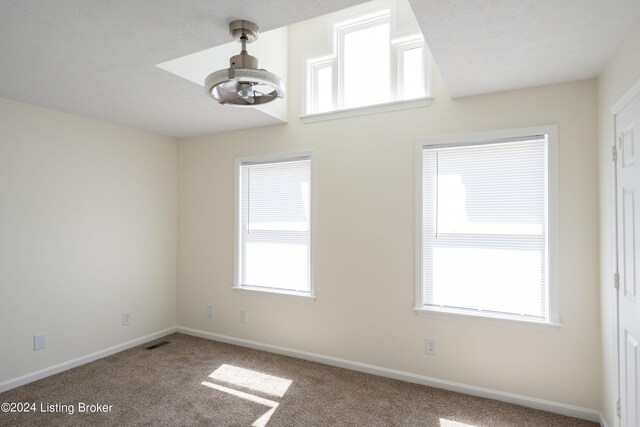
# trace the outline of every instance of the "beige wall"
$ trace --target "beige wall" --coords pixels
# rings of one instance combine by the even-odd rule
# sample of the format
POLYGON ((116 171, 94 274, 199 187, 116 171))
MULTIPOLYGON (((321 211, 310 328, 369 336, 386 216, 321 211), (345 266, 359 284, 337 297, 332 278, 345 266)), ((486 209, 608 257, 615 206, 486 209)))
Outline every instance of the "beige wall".
POLYGON ((616 352, 614 343, 615 333, 614 313, 613 268, 614 245, 613 220, 614 197, 613 184, 613 164, 611 160, 611 148, 613 144, 614 123, 610 108, 623 93, 640 78, 640 20, 639 18, 610 59, 598 80, 599 164, 600 214, 601 313, 603 367, 603 411, 610 427, 617 425, 615 414, 615 403, 618 397, 617 384, 617 373, 615 364, 616 352))
POLYGON ((462 383, 594 409, 600 409, 600 337, 598 283, 597 116, 596 81, 590 80, 450 101, 436 72, 434 88, 435 101, 431 107, 308 124, 298 121, 303 48, 324 32, 305 30, 323 27, 314 22, 290 27, 289 124, 187 139, 179 143, 179 268, 178 325, 462 383), (507 323, 419 317, 413 312, 415 279, 415 192, 414 154, 416 138, 431 135, 532 126, 557 123, 559 132, 560 314, 563 327, 556 329, 518 327, 507 323), (314 304, 284 297, 257 295, 233 291, 234 157, 309 149, 316 150, 316 209, 315 274, 317 298, 314 304), (424 337, 436 338, 439 355, 432 357, 424 354, 424 337), (215 312, 212 320, 205 317, 205 304, 213 304, 215 312), (241 308, 249 313, 246 325, 237 321, 241 308))
MULTIPOLYGON (((0 382, 174 326, 178 325, 486 388, 601 410, 601 369, 598 276, 606 286, 610 277, 611 203, 608 137, 612 129, 608 107, 640 74, 640 59, 628 54, 639 50, 640 24, 636 24, 598 81, 583 81, 450 101, 437 72, 434 77, 434 103, 431 107, 302 125, 299 120, 302 56, 307 45, 319 47, 327 25, 316 20, 290 28, 289 124, 187 139, 180 142, 139 131, 0 99, 0 323, 0 382), (415 138, 433 135, 543 125, 559 125, 560 328, 524 327, 502 322, 420 317, 414 314, 415 264, 415 138), (239 156, 310 149, 315 150, 316 180, 315 302, 233 291, 233 162, 239 156), (47 332, 48 348, 34 353, 32 338, 38 332, 47 332), (424 337, 437 339, 438 356, 424 355, 424 337), (121 327, 123 311, 133 312, 133 326, 121 327), (248 322, 237 321, 240 309, 248 310, 248 322), (205 318, 206 304, 214 305, 214 318, 205 318), (598 154, 602 200, 598 209, 598 154), (602 251, 602 275, 598 268, 598 245, 602 251), (598 240, 598 211, 603 219, 598 240), (598 120, 600 124, 600 153, 598 149, 598 120)), ((611 293, 603 285, 604 409, 611 426, 613 397, 611 293)))
POLYGON ((0 99, 0 323, 0 382, 120 344, 174 326, 176 315, 177 142, 173 139, 7 100, 0 99), (47 349, 33 352, 33 335, 43 332, 47 334, 47 349), (121 326, 121 316, 124 311, 132 312, 133 324, 127 327, 121 326))

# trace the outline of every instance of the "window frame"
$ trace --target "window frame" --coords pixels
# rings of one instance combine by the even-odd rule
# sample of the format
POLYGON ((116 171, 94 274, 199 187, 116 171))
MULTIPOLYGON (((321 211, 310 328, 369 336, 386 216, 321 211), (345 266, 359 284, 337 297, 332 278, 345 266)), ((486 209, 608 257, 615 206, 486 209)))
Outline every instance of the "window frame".
POLYGON ((558 201, 558 165, 557 142, 557 124, 534 127, 507 129, 493 131, 423 137, 416 139, 415 165, 416 175, 415 195, 416 211, 415 305, 414 310, 417 314, 443 318, 462 318, 486 321, 513 322, 517 324, 532 324, 556 327, 560 326, 559 300, 558 201), (511 139, 531 137, 540 135, 547 135, 546 159, 547 163, 546 177, 547 181, 547 197, 545 206, 548 226, 547 233, 547 291, 547 303, 548 311, 545 319, 538 320, 516 315, 442 307, 423 306, 423 203, 423 151, 427 146, 448 145, 472 145, 511 139))
MULTIPOLYGON (((307 111, 318 111, 318 105, 319 101, 318 92, 318 75, 319 71, 325 68, 331 68, 332 72, 332 94, 331 92, 332 105, 335 107, 337 101, 338 93, 336 82, 337 82, 337 63, 335 54, 327 56, 316 58, 313 62, 308 65, 307 73, 306 108, 307 111)), ((331 110, 319 112, 314 114, 322 114, 335 111, 335 108, 331 110)))
POLYGON ((404 52, 417 48, 421 49, 423 65, 422 74, 422 78, 426 97, 430 97, 430 90, 429 83, 431 80, 430 67, 428 63, 427 47, 423 37, 419 34, 412 34, 407 36, 392 38, 390 43, 394 46, 393 53, 395 57, 395 63, 393 69, 397 75, 394 79, 396 84, 391 90, 395 90, 394 98, 400 101, 408 101, 422 98, 421 97, 411 98, 404 98, 404 80, 400 78, 404 73, 404 52))
POLYGON ((331 22, 328 37, 328 46, 331 46, 331 51, 305 57, 303 61, 304 77, 303 81, 305 98, 302 103, 303 113, 300 118, 303 123, 308 123, 367 114, 428 106, 432 102, 431 89, 431 59, 423 35, 419 32, 399 33, 395 21, 395 5, 390 2, 354 16, 342 17, 331 22), (390 99, 386 102, 348 108, 344 108, 344 60, 342 60, 344 40, 346 34, 379 25, 386 22, 390 27, 389 44, 389 87, 390 99), (405 50, 421 46, 423 64, 424 96, 406 99, 402 98, 402 54, 405 50), (318 112, 317 85, 317 72, 324 67, 332 67, 332 98, 333 110, 318 112))
POLYGON ((260 155, 239 157, 235 158, 234 177, 234 278, 232 289, 259 294, 278 295, 311 301, 315 301, 314 258, 315 230, 315 167, 314 150, 277 153, 272 153, 260 155), (268 287, 243 285, 241 280, 242 274, 242 220, 240 216, 242 209, 242 182, 241 177, 243 164, 252 163, 262 164, 308 159, 310 180, 309 187, 309 218, 309 287, 308 292, 304 292, 268 287))

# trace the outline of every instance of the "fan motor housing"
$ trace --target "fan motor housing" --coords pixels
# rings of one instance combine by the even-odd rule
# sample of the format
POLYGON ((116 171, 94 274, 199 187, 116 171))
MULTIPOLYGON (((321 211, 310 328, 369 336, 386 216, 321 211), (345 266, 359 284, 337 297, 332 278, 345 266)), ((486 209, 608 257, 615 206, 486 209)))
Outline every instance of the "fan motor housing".
POLYGON ((232 56, 230 59, 230 68, 249 68, 258 69, 258 61, 256 57, 249 55, 245 53, 240 53, 242 54, 232 56))

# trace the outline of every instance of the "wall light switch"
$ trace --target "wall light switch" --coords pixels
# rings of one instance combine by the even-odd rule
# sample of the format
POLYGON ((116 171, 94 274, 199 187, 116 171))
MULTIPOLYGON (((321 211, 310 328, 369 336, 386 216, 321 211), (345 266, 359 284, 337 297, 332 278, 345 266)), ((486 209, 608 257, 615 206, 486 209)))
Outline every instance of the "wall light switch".
POLYGON ((46 334, 42 333, 40 334, 36 334, 34 337, 34 351, 46 348, 46 334))

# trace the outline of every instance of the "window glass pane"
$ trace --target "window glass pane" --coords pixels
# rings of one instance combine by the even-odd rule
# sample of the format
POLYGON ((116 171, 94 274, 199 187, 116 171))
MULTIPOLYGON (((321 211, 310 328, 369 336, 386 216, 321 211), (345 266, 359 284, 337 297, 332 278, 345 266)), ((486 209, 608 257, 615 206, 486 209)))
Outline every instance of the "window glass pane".
POLYGON ((310 288, 310 159, 257 164, 242 164, 241 169, 241 208, 240 212, 241 240, 241 256, 240 275, 241 285, 308 292, 310 288))
POLYGON ((308 291, 308 263, 309 259, 308 240, 307 236, 297 236, 284 233, 273 234, 253 233, 246 241, 244 258, 246 264, 243 285, 297 291, 308 291))
POLYGON ((541 289, 541 274, 544 250, 544 241, 536 242, 527 249, 507 243, 502 246, 495 247, 483 241, 478 241, 475 248, 465 244, 461 246, 454 239, 444 240, 441 245, 435 245, 433 249, 433 270, 432 274, 434 286, 431 305, 448 307, 480 310, 492 312, 521 314, 536 317, 544 317, 541 289))
POLYGON ((321 112, 330 111, 334 109, 333 102, 333 95, 332 91, 333 83, 333 68, 330 66, 326 66, 318 69, 316 75, 316 100, 317 104, 316 108, 316 112, 320 113, 321 112))
POLYGON ((495 312, 544 319, 547 313, 546 157, 546 138, 534 138, 524 141, 424 149, 423 155, 423 305, 495 312))
POLYGON ((389 52, 390 48, 389 39, 389 24, 385 23, 360 30, 346 33, 344 37, 343 53, 344 65, 344 80, 343 85, 344 107, 349 108, 386 102, 390 101, 389 74, 389 52))
POLYGON ((424 70, 423 55, 423 48, 421 47, 414 48, 402 51, 402 68, 403 72, 402 79, 402 93, 403 99, 411 99, 425 96, 424 70))

